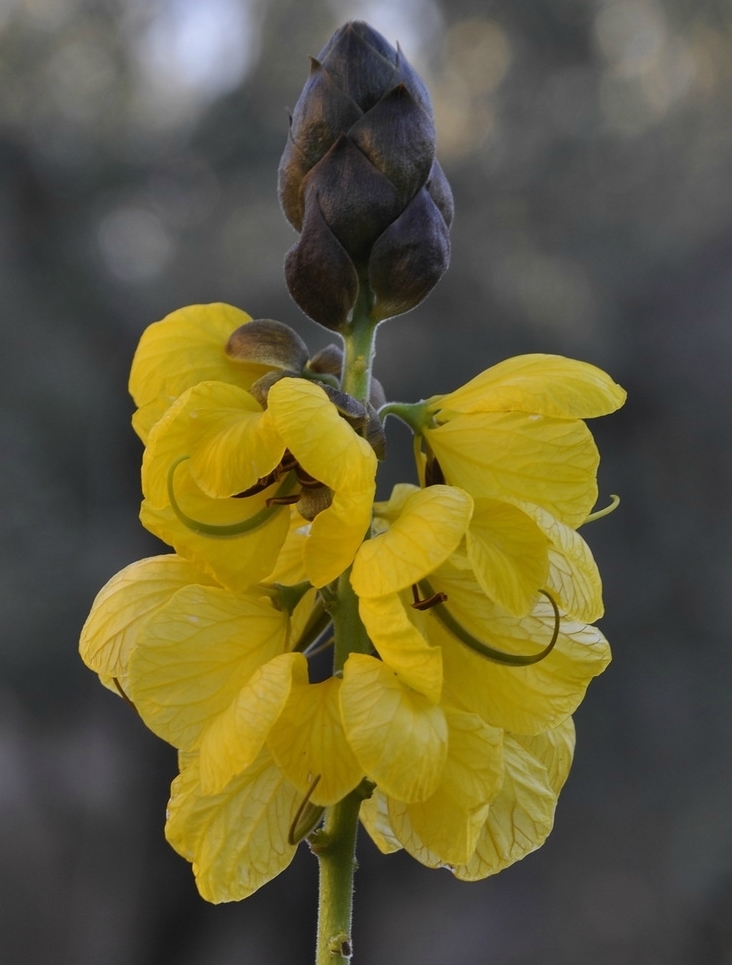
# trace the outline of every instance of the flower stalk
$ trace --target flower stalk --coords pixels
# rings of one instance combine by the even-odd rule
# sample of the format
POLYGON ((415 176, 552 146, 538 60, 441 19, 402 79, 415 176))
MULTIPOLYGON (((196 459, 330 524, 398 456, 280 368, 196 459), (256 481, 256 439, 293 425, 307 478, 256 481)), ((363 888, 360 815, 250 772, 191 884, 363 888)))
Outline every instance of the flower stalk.
POLYGON ((375 335, 378 322, 374 321, 368 310, 367 298, 363 297, 358 302, 348 329, 344 334, 344 354, 342 384, 342 390, 363 404, 369 400, 371 385, 371 375, 374 356, 375 335))
POLYGON ((310 836, 309 843, 319 862, 319 898, 316 955, 316 965, 347 965, 352 955, 353 880, 356 867, 355 855, 359 812, 363 796, 358 788, 341 801, 327 810, 324 827, 310 836))

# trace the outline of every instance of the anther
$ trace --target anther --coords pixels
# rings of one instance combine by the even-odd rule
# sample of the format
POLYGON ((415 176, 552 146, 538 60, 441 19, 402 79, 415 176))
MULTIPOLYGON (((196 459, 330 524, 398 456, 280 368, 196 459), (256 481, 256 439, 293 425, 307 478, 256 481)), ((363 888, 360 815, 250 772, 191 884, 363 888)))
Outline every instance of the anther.
POLYGON ((298 493, 281 496, 275 496, 268 498, 265 502, 266 507, 292 505, 298 502, 300 498, 300 494, 298 493))
POLYGON ((412 587, 413 599, 412 608, 422 611, 430 609, 438 604, 446 602, 448 598, 447 594, 441 591, 435 592, 430 596, 425 599, 420 598, 417 585, 413 583, 412 587))

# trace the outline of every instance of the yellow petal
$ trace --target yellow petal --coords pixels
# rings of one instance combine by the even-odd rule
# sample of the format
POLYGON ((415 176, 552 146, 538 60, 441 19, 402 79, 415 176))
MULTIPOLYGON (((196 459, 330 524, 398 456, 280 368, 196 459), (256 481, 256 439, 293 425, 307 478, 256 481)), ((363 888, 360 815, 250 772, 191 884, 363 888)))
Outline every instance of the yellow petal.
POLYGON ((389 816, 396 837, 419 861, 424 849, 435 854, 442 864, 459 864, 467 862, 474 852, 480 832, 487 816, 489 804, 498 794, 502 786, 504 774, 502 746, 503 732, 488 725, 477 715, 446 708, 449 731, 449 749, 441 781, 435 793, 425 801, 405 805, 390 799, 389 816))
MULTIPOLYGON (((289 526, 289 515, 285 507, 274 508, 264 523, 241 535, 222 538, 213 537, 196 532, 180 521, 170 506, 156 509, 146 499, 141 506, 140 518, 143 525, 162 540, 174 547, 179 555, 192 561, 221 584, 234 591, 242 591, 266 578, 275 565, 279 550, 286 538, 289 526)), ((229 525, 252 517, 266 508, 266 502, 277 487, 272 487, 259 494, 243 499, 212 499, 201 492, 191 477, 188 459, 177 467, 174 478, 174 490, 177 502, 184 513, 194 520, 216 525, 229 525)))
POLYGON ((181 589, 147 622, 130 659, 129 676, 131 698, 144 721, 159 736, 181 749, 194 749, 212 719, 226 710, 238 692, 260 666, 284 651, 287 639, 288 621, 286 615, 273 607, 269 599, 252 594, 236 596, 218 588, 194 586, 181 589))
POLYGON ((290 782, 305 794, 316 778, 320 778, 309 800, 316 805, 332 805, 344 797, 362 780, 363 772, 347 741, 341 720, 339 694, 342 682, 337 678, 330 678, 320 683, 294 682, 287 704, 269 736, 268 745, 275 759, 290 782))
POLYGON ((229 497, 248 489, 277 466, 284 455, 284 445, 272 425, 268 414, 249 393, 237 387, 218 382, 206 382, 196 386, 186 393, 187 403, 179 413, 179 418, 186 423, 188 448, 184 452, 190 455, 192 475, 204 493, 213 497, 229 497))
POLYGON ((197 760, 193 760, 173 782, 166 826, 166 838, 173 848, 192 863, 198 889, 203 898, 214 903, 240 900, 247 897, 286 868, 293 858, 296 848, 288 843, 288 833, 302 796, 284 777, 265 748, 258 760, 217 795, 204 795, 200 787, 197 760))
POLYGON ((589 546, 577 531, 562 523, 540 507, 522 504, 521 508, 534 519, 550 541, 549 554, 549 572, 546 587, 569 616, 581 622, 592 623, 604 614, 601 578, 589 546))
MULTIPOLYGON (((377 519, 382 520, 391 525, 401 514, 404 508, 405 503, 410 496, 420 491, 419 487, 413 484, 401 483, 397 483, 393 488, 388 501, 378 501, 374 505, 375 524, 377 519)), ((389 526, 383 526, 384 530, 389 526)))
POLYGON ((521 410, 561 418, 589 418, 608 414, 623 405, 627 394, 606 373, 591 364, 555 355, 531 354, 507 359, 481 373, 462 387, 447 395, 436 398, 434 406, 463 413, 521 410))
POLYGON ((162 320, 149 326, 143 333, 132 363, 129 390, 139 410, 132 424, 143 440, 171 403, 188 388, 202 381, 215 380, 235 384, 247 390, 266 371, 268 367, 234 362, 227 357, 224 350, 229 337, 235 329, 252 320, 249 315, 229 305, 216 303, 207 305, 193 305, 175 311, 162 320))
POLYGON ((403 801, 423 800, 434 792, 440 780, 447 750, 447 727, 443 710, 424 696, 403 685, 391 669, 373 657, 351 653, 345 664, 341 697, 341 712, 348 740, 365 773, 389 795, 403 801))
POLYGON ((189 584, 211 584, 209 577, 185 559, 174 555, 163 555, 137 561, 126 567, 110 579, 99 592, 81 632, 80 653, 83 660, 95 672, 112 677, 119 677, 126 674, 131 650, 135 646, 140 629, 153 613, 171 598, 176 591, 189 584))
MULTIPOLYGON (((443 648, 445 695, 452 701, 480 715, 490 723, 515 733, 536 734, 556 726, 573 713, 581 701, 591 679, 603 671, 610 660, 609 645, 597 628, 562 619, 556 646, 546 658, 529 666, 514 667, 493 662, 468 649, 440 625, 434 615, 428 613, 428 638, 443 648)), ((550 642, 554 629, 554 615, 550 604, 542 599, 526 617, 516 618, 491 603, 456 579, 442 579, 433 582, 449 596, 447 606, 467 631, 477 638, 504 652, 525 654, 538 652, 550 642)))
POLYGON ((352 570, 351 582, 359 597, 376 597, 402 590, 427 576, 450 556, 462 540, 471 517, 474 502, 466 492, 449 486, 436 485, 415 492, 405 500, 401 513, 387 531, 367 541, 359 548, 352 570))
POLYGON ((333 581, 345 571, 351 563, 370 525, 372 512, 373 490, 373 485, 365 490, 334 493, 332 504, 316 516, 311 525, 303 550, 303 560, 307 577, 313 585, 320 588, 333 581))
POLYGON ((350 564, 370 524, 375 486, 376 458, 373 450, 341 416, 320 387, 303 379, 285 378, 274 384, 268 393, 268 411, 279 434, 304 470, 333 491, 333 502, 329 508, 318 514, 312 524, 304 549, 304 562, 309 581, 320 588, 337 578, 350 564))
POLYGON ((307 661, 301 653, 286 653, 276 657, 257 669, 224 712, 214 718, 204 732, 200 747, 200 780, 203 794, 221 793, 232 778, 241 773, 259 756, 272 727, 282 711, 290 694, 293 677, 307 681, 307 661))
POLYGON ((542 845, 552 828, 557 796, 551 787, 546 769, 507 733, 504 738, 505 775, 502 789, 490 805, 488 816, 477 842, 475 852, 468 862, 453 869, 455 876, 462 880, 478 880, 494 874, 524 857, 542 845))
POLYGON ((377 787, 370 797, 362 802, 359 814, 361 822, 378 849, 384 854, 394 853, 403 847, 395 836, 389 820, 388 811, 388 798, 377 787))
POLYGON ((310 529, 310 525, 298 512, 296 506, 291 506, 290 511, 290 518, 288 534, 280 550, 273 570, 262 581, 269 583, 280 583, 286 585, 294 585, 307 579, 304 562, 304 548, 310 529))
POLYGON ((524 615, 536 599, 538 590, 545 586, 548 575, 548 540, 537 524, 527 515, 516 507, 501 501, 483 498, 476 501, 475 511, 467 534, 467 552, 477 580, 489 597, 514 615, 524 615))
POLYGON ((291 614, 288 645, 289 649, 300 648, 299 644, 303 633, 314 612, 315 606, 322 613, 324 609, 322 601, 318 599, 317 589, 313 588, 305 593, 291 614))
POLYGON ((268 408, 275 426, 288 448, 307 472, 334 491, 344 490, 358 492, 373 486, 377 461, 373 449, 341 416, 322 388, 303 379, 283 378, 273 385, 268 394, 268 408))
POLYGON ((208 497, 225 498, 245 491, 273 470, 283 457, 284 445, 272 426, 267 413, 244 389, 218 382, 205 382, 186 390, 171 406, 151 431, 143 458, 142 480, 145 496, 154 508, 164 508, 168 503, 168 478, 171 467, 184 455, 190 458, 190 472, 197 485, 208 497))
POLYGON ((573 758, 575 746, 575 730, 573 721, 570 717, 557 727, 543 733, 531 737, 527 736, 512 735, 513 739, 538 761, 547 771, 548 781, 554 793, 558 795, 567 779, 573 758))
POLYGON ((359 600, 359 613, 368 635, 382 659, 398 676, 403 683, 425 695, 433 703, 439 703, 442 690, 442 660, 440 647, 430 646, 418 629, 410 620, 402 602, 397 594, 375 598, 363 598, 359 600))
POLYGON ((519 412, 500 412, 459 416, 425 434, 449 484, 463 488, 474 497, 484 496, 508 501, 523 500, 541 506, 570 526, 580 526, 597 500, 596 472, 600 456, 585 423, 573 420, 558 420, 539 415, 529 415, 519 412))

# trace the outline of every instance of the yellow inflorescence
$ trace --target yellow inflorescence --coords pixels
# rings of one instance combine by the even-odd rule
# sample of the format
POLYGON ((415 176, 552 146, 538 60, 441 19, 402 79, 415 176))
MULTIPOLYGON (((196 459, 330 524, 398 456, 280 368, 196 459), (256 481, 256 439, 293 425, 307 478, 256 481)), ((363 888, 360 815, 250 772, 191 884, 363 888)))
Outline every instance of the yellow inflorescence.
POLYGON ((374 502, 377 456, 331 390, 308 374, 232 359, 224 351, 230 334, 250 318, 227 305, 183 308, 145 331, 135 358, 129 387, 139 407, 133 422, 144 442, 142 522, 176 552, 131 564, 101 589, 82 632, 81 656, 106 684, 127 696, 149 728, 180 751, 180 774, 173 785, 165 833, 173 847, 192 862, 201 895, 214 902, 244 898, 286 867, 295 853, 291 829, 306 797, 310 808, 329 807, 360 785, 364 790, 361 821, 384 853, 403 847, 429 867, 449 866, 457 877, 472 881, 494 873, 540 846, 551 828, 556 800, 571 763, 575 739, 571 715, 611 655, 603 635, 590 623, 602 615, 601 583, 590 549, 577 531, 596 503, 598 452, 584 421, 622 406, 625 392, 592 365, 554 356, 529 355, 503 361, 450 394, 433 397, 414 410, 420 486, 399 484, 386 502, 374 502), (309 680, 308 648, 327 634, 328 614, 346 572, 371 649, 352 646, 341 671, 318 683, 309 680))

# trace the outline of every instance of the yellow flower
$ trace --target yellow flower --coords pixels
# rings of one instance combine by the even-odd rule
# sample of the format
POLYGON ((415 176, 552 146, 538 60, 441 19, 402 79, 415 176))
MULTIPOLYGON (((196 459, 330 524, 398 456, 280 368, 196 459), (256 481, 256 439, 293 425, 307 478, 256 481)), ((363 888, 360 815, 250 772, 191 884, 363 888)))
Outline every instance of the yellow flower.
POLYGON ((557 356, 536 354, 516 357, 497 364, 452 393, 433 397, 424 404, 426 419, 421 428, 430 455, 436 459, 445 482, 462 487, 473 496, 524 502, 545 508, 556 519, 575 528, 585 520, 597 498, 596 476, 599 454, 583 419, 610 413, 623 404, 626 393, 603 372, 589 364, 557 356))
POLYGON ((490 723, 515 733, 535 735, 555 727, 575 711, 582 699, 591 680, 605 669, 610 660, 609 645, 597 627, 561 617, 557 626, 555 611, 549 602, 542 598, 527 615, 517 618, 490 600, 470 573, 445 564, 430 582, 432 587, 447 598, 445 602, 420 615, 423 633, 430 644, 442 647, 445 693, 448 698, 481 715, 490 723), (542 659, 524 666, 517 666, 486 658, 465 644, 452 630, 446 617, 452 617, 473 641, 507 655, 522 657, 540 654, 555 640, 553 648, 542 659))
POLYGON ((281 503, 304 499, 314 492, 322 494, 302 547, 304 572, 314 586, 325 586, 348 567, 369 526, 375 485, 376 458, 372 449, 343 418, 320 386, 302 379, 283 378, 269 389, 266 410, 243 388, 219 382, 202 382, 185 391, 151 430, 143 461, 144 501, 140 515, 145 526, 230 589, 239 590, 263 579, 272 571, 290 528, 290 515, 281 503))
POLYGON ((289 841, 289 832, 303 796, 284 776, 267 749, 263 748, 255 762, 216 793, 207 795, 202 789, 198 754, 180 754, 180 775, 172 783, 165 831, 167 840, 176 851, 192 863, 198 889, 203 898, 211 902, 237 901, 247 897, 286 868, 294 857, 296 846, 289 841))
POLYGON ((129 659, 141 628, 148 619, 180 589, 193 584, 212 585, 211 579, 187 560, 174 555, 161 555, 132 563, 113 576, 98 593, 80 635, 80 654, 85 664, 98 674, 104 684, 118 692, 114 679, 126 694, 129 659))
POLYGON ((427 867, 447 867, 461 880, 478 880, 496 873, 540 847, 551 830, 557 798, 570 769, 574 748, 574 729, 571 717, 552 730, 527 738, 491 730, 478 715, 451 711, 450 756, 441 782, 433 797, 417 805, 406 805, 378 789, 361 807, 361 820, 379 849, 386 854, 402 847, 427 867), (486 753, 492 735, 501 748, 500 769, 498 756, 486 753))
MULTIPOLYGON (((374 536, 358 550, 350 578, 359 599, 359 612, 393 686, 415 691, 433 704, 449 728, 444 757, 429 753, 429 743, 398 759, 401 770, 421 773, 422 787, 432 789, 412 796, 388 774, 379 776, 374 797, 362 805, 362 821, 384 852, 403 846, 426 865, 450 865, 459 877, 476 878, 492 874, 540 845, 550 830, 556 798, 571 761, 574 734, 570 718, 592 677, 601 672, 609 661, 609 648, 597 628, 580 623, 567 611, 597 611, 600 587, 590 552, 577 533, 542 509, 471 496, 456 487, 434 485, 422 490, 401 484, 388 502, 375 505, 374 536), (434 599, 421 599, 418 591, 428 587, 434 599)), ((362 716, 374 729, 380 727, 376 700, 362 716)), ((377 761, 361 760, 370 778, 377 761)), ((391 745, 390 735, 382 732, 380 740, 391 745)), ((351 655, 349 662, 373 659, 351 655)), ((350 740, 349 718, 343 711, 350 740)))
POLYGON ((557 623, 558 606, 567 598, 579 611, 591 604, 596 609, 601 587, 589 551, 578 535, 538 510, 544 531, 529 516, 506 504, 474 502, 461 490, 439 484, 420 491, 399 486, 388 503, 376 505, 379 533, 359 548, 350 579, 359 599, 359 613, 376 648, 387 665, 409 686, 437 701, 443 698, 482 715, 489 724, 517 733, 536 734, 557 726, 577 708, 591 679, 604 669, 610 658, 608 644, 598 629, 580 622, 567 608, 557 623), (513 598, 512 584, 524 583, 529 604, 514 611, 505 604, 513 598), (503 576, 507 587, 490 594, 491 580, 482 569, 487 566, 503 576), (414 598, 420 586, 435 595, 431 605, 414 598), (585 579, 580 594, 572 592, 574 571, 585 579), (534 547, 535 559, 513 551, 520 546, 534 547), (557 583, 559 603, 547 587, 557 583), (426 670, 439 665, 439 676, 426 670), (546 535, 557 530, 556 543, 546 535), (471 542, 479 542, 479 551, 471 550, 471 542), (543 659, 529 662, 546 650, 543 659), (554 569, 547 562, 551 551, 554 569))
POLYGON ((288 780, 265 745, 269 731, 287 703, 293 681, 308 677, 303 655, 292 651, 312 610, 314 591, 307 592, 291 614, 276 606, 277 594, 263 587, 237 596, 218 586, 186 559, 171 554, 135 562, 114 576, 98 594, 81 634, 81 656, 106 684, 129 699, 150 729, 180 749, 181 773, 173 784, 166 833, 171 844, 194 863, 199 890, 211 902, 244 898, 288 865, 295 851, 287 836, 304 793, 288 780))
POLYGON ((133 415, 133 427, 145 443, 150 430, 168 408, 184 391, 200 382, 213 380, 225 382, 247 389, 268 370, 268 366, 234 361, 224 352, 228 339, 237 328, 251 321, 251 316, 236 308, 222 303, 189 306, 174 311, 162 320, 147 327, 142 335, 133 360, 128 388, 139 410, 133 415))
POLYGON ((472 880, 494 873, 539 846, 551 828, 556 800, 571 764, 574 742, 572 715, 590 682, 610 661, 608 644, 591 622, 602 614, 601 584, 592 554, 577 531, 596 499, 597 450, 583 420, 620 406, 625 393, 597 368, 552 356, 526 356, 496 365, 453 393, 404 408, 420 442, 422 487, 398 485, 387 502, 374 504, 376 455, 319 384, 282 373, 275 344, 271 366, 233 360, 224 350, 230 335, 249 318, 226 305, 185 308, 149 328, 140 342, 129 384, 138 407, 134 425, 144 441, 142 522, 177 552, 139 561, 114 576, 97 596, 81 635, 81 656, 106 684, 130 700, 148 727, 179 750, 180 773, 172 787, 165 836, 192 863, 201 895, 214 902, 245 898, 292 861, 304 806, 317 816, 358 787, 375 787, 360 817, 381 851, 403 848, 429 867, 449 866, 457 877, 472 880), (343 581, 335 582, 348 569, 364 630, 355 649, 340 642, 339 674, 311 683, 306 650, 343 603, 343 581), (276 375, 253 387, 269 367, 281 369, 276 375))
MULTIPOLYGON (((158 637, 167 632, 188 641, 172 645, 181 654, 186 645, 205 649, 219 633, 225 636, 239 629, 240 639, 247 638, 246 652, 254 652, 258 646, 274 647, 273 654, 291 648, 299 638, 308 619, 313 601, 313 592, 306 593, 307 584, 294 588, 291 596, 271 586, 255 588, 248 594, 235 596, 213 581, 206 573, 184 558, 170 554, 135 561, 113 576, 97 594, 80 635, 80 653, 83 660, 112 689, 131 698, 135 689, 137 650, 141 645, 157 647, 156 653, 168 653, 158 637)), ((169 700, 167 711, 153 705, 148 723, 155 731, 157 714, 170 712, 169 700)), ((177 745, 171 730, 162 735, 177 745)), ((146 698, 143 692, 140 707, 145 707, 146 698)))

